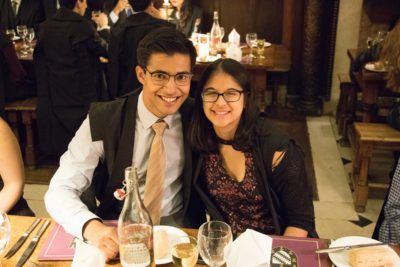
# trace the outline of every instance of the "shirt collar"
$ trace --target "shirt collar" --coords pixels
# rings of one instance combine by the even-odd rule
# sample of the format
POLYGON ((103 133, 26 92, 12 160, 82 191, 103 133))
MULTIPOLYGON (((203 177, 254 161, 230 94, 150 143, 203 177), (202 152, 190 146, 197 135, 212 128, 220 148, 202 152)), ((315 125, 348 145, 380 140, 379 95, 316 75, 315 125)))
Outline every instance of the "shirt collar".
MULTIPOLYGON (((141 92, 139 96, 138 103, 138 110, 137 112, 139 120, 142 122, 144 128, 147 129, 151 127, 156 122, 161 119, 156 116, 150 111, 147 108, 144 104, 143 99, 143 92, 141 92)), ((173 120, 174 114, 162 118, 167 124, 167 128, 171 128, 173 120)))

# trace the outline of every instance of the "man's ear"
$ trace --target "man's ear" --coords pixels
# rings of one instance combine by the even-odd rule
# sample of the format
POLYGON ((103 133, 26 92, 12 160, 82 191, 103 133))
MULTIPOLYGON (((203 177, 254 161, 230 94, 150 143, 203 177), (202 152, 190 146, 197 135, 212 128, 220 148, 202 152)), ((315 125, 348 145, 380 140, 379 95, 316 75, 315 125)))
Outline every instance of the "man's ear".
POLYGON ((145 76, 146 75, 145 71, 142 67, 138 65, 135 69, 138 81, 143 85, 144 84, 145 76))

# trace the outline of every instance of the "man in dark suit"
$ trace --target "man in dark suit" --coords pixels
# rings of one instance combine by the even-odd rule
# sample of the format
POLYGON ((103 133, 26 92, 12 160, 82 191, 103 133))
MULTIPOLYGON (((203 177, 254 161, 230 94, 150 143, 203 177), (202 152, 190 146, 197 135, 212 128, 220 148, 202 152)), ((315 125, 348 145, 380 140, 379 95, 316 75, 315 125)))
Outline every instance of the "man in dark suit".
POLYGON ((132 7, 136 13, 126 18, 125 22, 117 25, 111 33, 111 38, 110 42, 109 55, 108 76, 109 80, 109 89, 112 97, 120 96, 132 91, 140 85, 136 76, 132 75, 137 64, 136 49, 141 39, 147 34, 153 30, 163 26, 175 27, 174 25, 164 20, 154 17, 153 14, 154 8, 151 0, 129 0, 132 7))
POLYGON ((39 0, 0 0, 0 7, 1 19, 0 24, 3 29, 15 28, 18 25, 25 25, 29 28, 34 28, 36 32, 38 30, 38 26, 44 19, 43 8, 39 0))
POLYGON ((59 155, 65 151, 69 142, 87 114, 90 102, 106 100, 107 96, 104 74, 99 60, 100 56, 107 56, 108 45, 99 35, 90 21, 83 17, 87 4, 86 0, 59 0, 61 6, 53 17, 40 24, 40 30, 34 54, 34 62, 38 88, 38 124, 40 149, 46 154, 59 155))
MULTIPOLYGON (((152 126, 161 120, 168 125, 163 135, 166 158, 165 177, 162 186, 162 200, 160 209, 161 224, 197 227, 205 220, 204 210, 191 189, 192 163, 191 148, 184 134, 187 131, 192 112, 192 101, 188 98, 192 70, 195 64, 196 53, 192 43, 184 34, 171 27, 161 27, 151 32, 142 39, 138 47, 138 65, 135 69, 136 76, 144 87, 113 101, 92 104, 89 113, 88 118, 84 121, 69 145, 68 150, 61 158, 59 168, 53 177, 45 197, 46 208, 51 216, 69 233, 80 238, 85 238, 100 249, 107 260, 114 258, 118 253, 118 240, 116 228, 103 224, 102 219, 117 219, 122 209, 123 201, 118 201, 112 193, 123 185, 124 169, 134 162, 138 170, 139 192, 143 196, 147 179, 150 147, 155 135, 152 126), (93 183, 97 183, 99 190, 97 196, 100 203, 96 214, 89 211, 79 198, 83 192, 93 183), (101 161, 105 167, 108 178, 96 179, 93 175, 95 168, 101 161)), ((129 75, 135 75, 133 71, 129 75)))

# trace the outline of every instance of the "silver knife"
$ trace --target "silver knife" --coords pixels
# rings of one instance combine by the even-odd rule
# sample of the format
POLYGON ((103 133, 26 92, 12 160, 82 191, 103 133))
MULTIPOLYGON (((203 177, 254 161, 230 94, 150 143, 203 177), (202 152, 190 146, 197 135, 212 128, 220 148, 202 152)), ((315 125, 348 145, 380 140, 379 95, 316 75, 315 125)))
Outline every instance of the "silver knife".
POLYGON ((37 218, 29 227, 21 236, 18 240, 8 252, 5 256, 7 259, 13 256, 16 252, 22 245, 25 241, 29 235, 40 222, 41 220, 41 218, 37 218))
POLYGON ((318 254, 325 253, 329 253, 340 252, 346 250, 350 250, 350 249, 366 247, 376 246, 389 245, 386 243, 367 243, 367 244, 349 245, 347 246, 333 247, 325 249, 321 249, 314 251, 318 254))
POLYGON ((40 228, 33 238, 28 247, 24 252, 23 254, 17 263, 16 267, 21 267, 27 260, 30 256, 37 245, 38 242, 41 236, 44 232, 48 226, 50 222, 47 218, 40 228))

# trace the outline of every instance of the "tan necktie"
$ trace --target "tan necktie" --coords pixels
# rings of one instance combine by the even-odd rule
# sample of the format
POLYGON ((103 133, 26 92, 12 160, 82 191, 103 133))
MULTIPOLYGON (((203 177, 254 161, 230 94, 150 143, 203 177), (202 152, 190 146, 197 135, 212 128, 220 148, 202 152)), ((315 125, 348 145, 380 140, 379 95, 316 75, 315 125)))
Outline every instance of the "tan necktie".
POLYGON ((152 142, 149 158, 147 171, 145 188, 144 197, 144 203, 151 216, 154 225, 158 225, 160 221, 161 202, 163 197, 164 181, 166 165, 166 159, 165 150, 162 138, 165 129, 168 125, 163 121, 158 121, 152 125, 155 135, 152 142))

